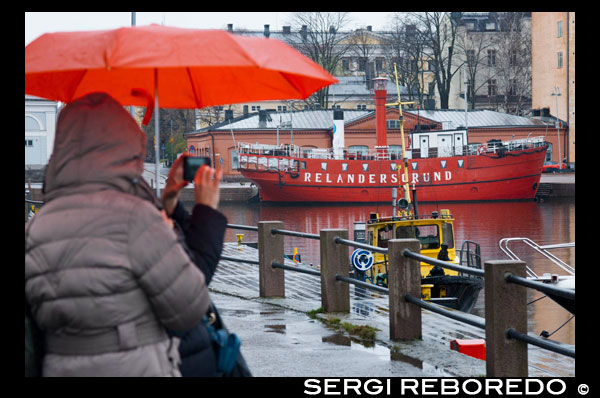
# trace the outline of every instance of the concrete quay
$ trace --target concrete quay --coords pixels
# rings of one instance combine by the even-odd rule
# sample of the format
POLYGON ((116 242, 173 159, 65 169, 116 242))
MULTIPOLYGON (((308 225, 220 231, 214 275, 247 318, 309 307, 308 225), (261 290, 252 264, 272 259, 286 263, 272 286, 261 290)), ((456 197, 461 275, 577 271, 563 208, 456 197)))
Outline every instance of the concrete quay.
MULTIPOLYGON (((422 314, 422 339, 402 342, 392 341, 389 336, 389 301, 387 296, 350 285, 350 313, 317 314, 318 319, 313 319, 305 313, 321 307, 319 277, 285 270, 285 298, 259 298, 258 265, 221 260, 210 286, 212 297, 229 330, 237 334, 242 341, 242 352, 254 376, 339 377, 471 377, 485 376, 486 368, 484 361, 450 350, 450 341, 457 339, 485 339, 485 331, 425 310, 422 314), (367 325, 377 329, 375 343, 371 346, 364 345, 344 331, 331 326, 329 322, 335 318, 356 325, 367 325)), ((575 376, 575 363, 573 359, 529 345, 529 377, 575 376)), ((257 250, 249 246, 226 243, 222 256, 257 260, 257 250)), ((292 261, 286 259, 285 264, 293 265, 292 261)))

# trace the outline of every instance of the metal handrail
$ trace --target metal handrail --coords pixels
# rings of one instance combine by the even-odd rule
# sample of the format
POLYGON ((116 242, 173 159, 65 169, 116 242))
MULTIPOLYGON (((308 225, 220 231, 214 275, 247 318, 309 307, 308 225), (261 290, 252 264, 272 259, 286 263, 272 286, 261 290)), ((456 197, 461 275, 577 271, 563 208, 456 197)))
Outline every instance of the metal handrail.
POLYGON ((415 297, 408 293, 403 296, 405 300, 420 307, 442 315, 471 325, 485 330, 485 319, 481 320, 476 318, 481 318, 474 315, 468 314, 458 311, 453 311, 446 308, 438 304, 430 303, 415 297))
POLYGON ((273 268, 278 268, 286 270, 289 270, 302 273, 318 276, 321 276, 321 272, 319 271, 314 270, 306 268, 290 266, 285 264, 278 263, 274 261, 272 261, 271 266, 273 268))
POLYGON ((230 224, 226 224, 227 228, 244 230, 257 231, 258 231, 258 227, 248 226, 244 225, 230 224))
POLYGON ((537 337, 526 334, 521 333, 517 331, 513 328, 508 328, 505 332, 506 337, 510 339, 511 338, 530 344, 537 346, 541 348, 574 358, 575 358, 575 350, 565 346, 561 343, 550 340, 545 339, 541 339, 537 337))
POLYGON ((362 243, 341 238, 338 236, 333 240, 337 244, 342 244, 347 246, 351 246, 365 249, 370 251, 384 254, 388 254, 389 250, 387 248, 383 248, 370 245, 362 243))
POLYGON ((220 259, 223 260, 238 262, 243 262, 258 265, 260 261, 256 260, 250 260, 232 257, 222 255, 221 257, 220 255, 220 259))
POLYGON ((276 234, 292 236, 297 237, 301 237, 309 239, 313 239, 320 240, 320 235, 316 234, 306 233, 294 231, 277 229, 272 229, 270 233, 274 235, 276 234))
POLYGON ((538 290, 544 293, 559 296, 564 298, 571 299, 575 300, 575 290, 569 289, 560 288, 542 283, 534 281, 511 274, 507 274, 504 279, 505 279, 507 283, 513 283, 538 290))
POLYGON ((374 290, 385 294, 389 294, 389 289, 384 287, 368 283, 354 278, 348 277, 338 274, 336 274, 335 277, 336 280, 359 286, 365 288, 372 290, 374 290))
POLYGON ((481 277, 485 276, 484 275, 484 271, 480 269, 470 267, 466 267, 462 266, 436 259, 420 254, 411 251, 405 248, 402 253, 406 257, 407 257, 422 261, 431 265, 436 265, 456 271, 481 277))
MULTIPOLYGON (((548 251, 550 249, 569 247, 575 247, 575 242, 563 244, 540 246, 535 242, 528 238, 516 237, 512 238, 504 238, 499 241, 499 247, 511 260, 521 260, 513 251, 508 248, 509 242, 520 241, 532 248, 537 252, 541 254, 556 265, 571 275, 575 275, 575 269, 548 251)), ((539 277, 530 267, 526 266, 527 273, 530 277, 539 278, 539 277)))

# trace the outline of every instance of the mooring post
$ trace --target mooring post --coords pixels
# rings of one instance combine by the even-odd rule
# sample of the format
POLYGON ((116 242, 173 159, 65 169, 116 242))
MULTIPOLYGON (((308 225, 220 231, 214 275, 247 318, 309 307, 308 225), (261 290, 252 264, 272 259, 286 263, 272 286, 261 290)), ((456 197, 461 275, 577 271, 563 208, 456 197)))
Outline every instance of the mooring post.
POLYGON ((321 272, 321 298, 322 306, 325 312, 349 312, 350 308, 350 301, 349 284, 335 279, 336 273, 348 277, 349 269, 349 247, 345 245, 335 243, 335 238, 339 237, 343 239, 348 239, 348 230, 342 229, 324 229, 320 231, 320 250, 321 272))
POLYGON ((276 234, 276 235, 271 234, 271 229, 283 229, 283 223, 279 221, 262 221, 258 223, 259 273, 259 295, 264 298, 269 297, 285 297, 284 269, 272 268, 272 261, 284 264, 284 246, 283 235, 276 234))
POLYGON ((403 256, 403 251, 406 249, 416 253, 420 253, 420 242, 415 239, 393 239, 388 241, 389 264, 388 270, 389 306, 390 328, 390 339, 395 340, 418 339, 422 339, 422 329, 421 308, 404 300, 404 295, 408 293, 417 298, 421 298, 421 282, 420 261, 403 256))
POLYGON ((486 377, 528 377, 528 350, 527 343, 505 337, 506 330, 511 327, 522 333, 527 334, 527 294, 526 287, 505 281, 505 275, 511 273, 516 276, 526 277, 526 265, 524 261, 508 260, 497 260, 484 262, 486 345, 486 377))

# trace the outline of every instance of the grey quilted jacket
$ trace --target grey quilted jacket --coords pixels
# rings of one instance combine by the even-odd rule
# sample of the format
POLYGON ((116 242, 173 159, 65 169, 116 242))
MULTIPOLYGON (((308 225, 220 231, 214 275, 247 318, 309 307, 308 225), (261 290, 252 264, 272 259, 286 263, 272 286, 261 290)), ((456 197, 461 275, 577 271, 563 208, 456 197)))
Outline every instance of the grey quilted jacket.
POLYGON ((43 363, 43 376, 178 376, 178 340, 167 337, 164 327, 174 330, 189 330, 199 322, 209 306, 210 299, 204 276, 192 262, 179 243, 176 235, 163 219, 157 207, 156 199, 141 178, 145 153, 145 136, 124 108, 108 95, 97 93, 75 100, 59 113, 53 153, 46 171, 44 190, 45 204, 25 227, 25 293, 37 323, 46 335, 47 351, 43 363))

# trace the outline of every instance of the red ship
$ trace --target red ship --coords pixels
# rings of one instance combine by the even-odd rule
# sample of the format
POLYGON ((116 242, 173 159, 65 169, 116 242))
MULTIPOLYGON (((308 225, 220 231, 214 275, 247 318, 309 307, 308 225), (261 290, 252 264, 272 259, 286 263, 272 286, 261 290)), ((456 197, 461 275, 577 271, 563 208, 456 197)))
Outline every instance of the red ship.
POLYGON ((385 112, 386 98, 385 83, 376 80, 375 87, 377 128, 375 148, 367 152, 349 152, 344 148, 343 121, 339 111, 334 111, 333 147, 329 149, 306 149, 297 147, 248 144, 238 144, 239 171, 258 186, 260 199, 266 202, 388 202, 392 200, 394 188, 401 188, 398 197, 407 197, 409 187, 418 192, 418 202, 425 202, 515 200, 530 200, 535 197, 539 183, 548 145, 541 137, 510 141, 491 140, 485 145, 462 145, 467 142, 467 130, 456 130, 413 132, 412 142, 405 142, 402 124, 402 103, 398 102, 394 104, 399 106, 402 141, 407 143, 407 151, 393 152, 387 146, 385 112))

